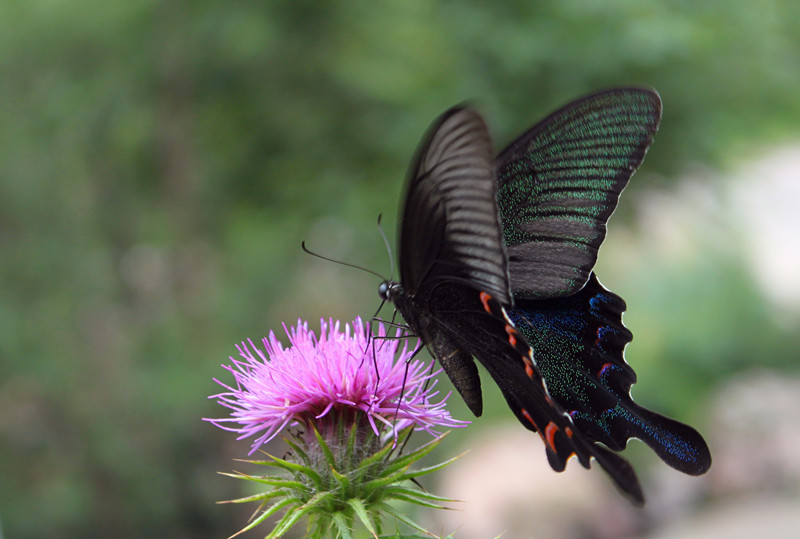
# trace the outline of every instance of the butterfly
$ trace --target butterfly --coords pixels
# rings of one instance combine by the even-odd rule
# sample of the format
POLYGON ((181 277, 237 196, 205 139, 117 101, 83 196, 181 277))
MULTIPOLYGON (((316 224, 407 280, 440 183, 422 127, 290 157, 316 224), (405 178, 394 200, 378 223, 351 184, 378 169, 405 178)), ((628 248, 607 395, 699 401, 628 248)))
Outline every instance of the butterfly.
POLYGON ((560 108, 521 135, 495 158, 488 129, 481 115, 467 105, 451 108, 434 122, 419 147, 411 166, 399 223, 399 281, 385 280, 378 289, 383 300, 391 301, 406 323, 437 360, 474 415, 482 414, 482 394, 476 358, 494 380, 520 423, 541 436, 551 468, 561 472, 573 455, 587 469, 594 458, 633 505, 644 505, 643 492, 632 466, 618 454, 632 437, 644 441, 668 465, 686 474, 702 475, 712 463, 709 449, 697 430, 637 405, 629 394, 637 375, 622 356, 633 335, 622 323, 625 302, 600 284, 593 271, 608 219, 616 207, 620 193, 643 160, 661 121, 661 99, 654 90, 639 88, 616 88, 589 95, 560 108))

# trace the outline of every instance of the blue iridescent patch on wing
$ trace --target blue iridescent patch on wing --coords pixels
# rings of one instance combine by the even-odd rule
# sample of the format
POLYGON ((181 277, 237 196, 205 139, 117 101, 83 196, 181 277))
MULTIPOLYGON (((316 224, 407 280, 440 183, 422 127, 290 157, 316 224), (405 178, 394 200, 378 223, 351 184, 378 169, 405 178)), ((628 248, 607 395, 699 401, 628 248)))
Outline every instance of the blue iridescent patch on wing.
POLYGON ((623 351, 633 334, 621 323, 625 305, 623 299, 603 288, 593 273, 584 288, 572 296, 545 300, 518 300, 514 309, 509 311, 509 316, 533 347, 535 361, 546 383, 550 395, 570 414, 577 429, 592 440, 601 442, 613 450, 623 450, 631 437, 641 439, 668 464, 686 473, 700 474, 710 466, 710 454, 701 436, 690 427, 641 407, 632 400, 629 389, 636 380, 636 373, 624 360, 623 351))

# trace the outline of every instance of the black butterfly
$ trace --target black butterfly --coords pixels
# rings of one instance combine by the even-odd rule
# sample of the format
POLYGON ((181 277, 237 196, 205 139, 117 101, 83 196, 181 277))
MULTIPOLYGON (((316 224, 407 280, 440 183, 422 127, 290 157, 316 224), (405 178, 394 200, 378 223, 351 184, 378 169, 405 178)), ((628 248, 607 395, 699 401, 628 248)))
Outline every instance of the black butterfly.
POLYGON ((593 456, 634 504, 644 504, 642 489, 630 464, 614 452, 624 449, 630 437, 642 439, 669 465, 691 475, 703 474, 711 464, 710 450, 697 430, 636 405, 628 393, 637 376, 623 358, 623 348, 633 337, 621 321, 625 301, 602 287, 592 272, 608 220, 626 183, 643 159, 660 122, 661 102, 657 93, 648 89, 620 88, 594 94, 568 104, 530 129, 494 158, 490 136, 481 115, 468 107, 456 107, 443 114, 431 127, 412 162, 400 224, 400 282, 382 282, 380 296, 393 302, 408 324, 439 362, 473 413, 481 416, 482 402, 479 374, 473 358, 477 358, 497 383, 514 413, 525 427, 541 434, 552 469, 562 471, 573 454, 587 469, 593 456))

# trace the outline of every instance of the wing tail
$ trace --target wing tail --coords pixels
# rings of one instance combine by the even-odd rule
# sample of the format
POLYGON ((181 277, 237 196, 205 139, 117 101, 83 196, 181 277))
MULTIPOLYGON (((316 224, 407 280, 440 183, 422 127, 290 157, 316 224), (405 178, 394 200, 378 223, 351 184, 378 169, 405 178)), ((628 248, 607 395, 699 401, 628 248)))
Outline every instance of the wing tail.
POLYGON ((684 473, 695 475, 703 474, 711 464, 710 452, 701 435, 692 427, 651 411, 635 403, 630 394, 631 385, 636 381, 635 371, 624 361, 623 350, 633 337, 621 320, 626 305, 620 297, 606 290, 592 273, 585 287, 573 296, 547 300, 520 300, 509 315, 532 346, 538 367, 552 396, 570 415, 578 429, 590 440, 600 442, 615 451, 624 450, 629 438, 638 438, 647 444, 668 465, 684 473))
POLYGON ((640 484, 633 468, 628 461, 596 442, 586 439, 576 427, 569 416, 547 393, 545 387, 519 369, 516 375, 510 377, 507 369, 502 374, 487 364, 487 369, 500 387, 507 402, 519 421, 527 428, 538 433, 544 442, 549 463, 555 471, 563 471, 569 459, 575 456, 584 468, 590 468, 593 457, 613 481, 616 487, 636 506, 644 506, 644 497, 640 484))

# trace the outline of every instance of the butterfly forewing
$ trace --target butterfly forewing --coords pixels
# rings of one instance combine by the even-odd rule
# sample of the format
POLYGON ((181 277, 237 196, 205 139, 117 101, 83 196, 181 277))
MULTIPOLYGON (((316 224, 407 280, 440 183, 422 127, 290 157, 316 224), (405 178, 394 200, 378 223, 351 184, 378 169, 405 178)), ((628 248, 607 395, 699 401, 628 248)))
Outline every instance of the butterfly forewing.
POLYGON ((495 168, 491 140, 485 123, 479 114, 469 108, 454 108, 444 114, 434 125, 421 146, 412 167, 407 188, 405 208, 402 215, 400 245, 400 261, 401 283, 409 294, 418 293, 423 285, 432 286, 440 279, 462 280, 497 297, 505 304, 510 304, 507 265, 497 214, 495 168))
POLYGON ((565 296, 576 292, 585 284, 596 261, 598 249, 605 236, 607 220, 616 207, 619 196, 633 173, 640 165, 658 127, 661 114, 661 102, 657 93, 648 89, 622 88, 598 93, 573 102, 552 114, 519 137, 498 156, 498 204, 501 212, 502 230, 508 253, 511 287, 516 298, 543 298, 565 296))

